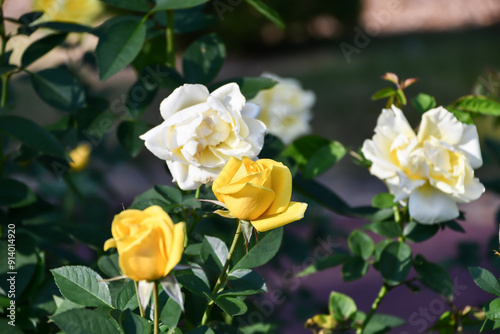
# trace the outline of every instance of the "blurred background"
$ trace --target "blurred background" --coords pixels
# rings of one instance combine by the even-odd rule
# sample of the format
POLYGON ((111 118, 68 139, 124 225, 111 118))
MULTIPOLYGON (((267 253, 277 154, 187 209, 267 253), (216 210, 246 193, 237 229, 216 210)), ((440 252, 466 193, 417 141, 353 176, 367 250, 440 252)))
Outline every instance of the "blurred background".
MULTIPOLYGON (((409 99, 422 92, 435 96, 438 105, 447 105, 463 95, 478 92, 498 99, 500 85, 500 0, 337 0, 325 1, 289 0, 269 0, 269 4, 281 14, 287 26, 282 30, 249 8, 243 1, 216 0, 208 3, 205 10, 217 17, 210 29, 217 32, 226 44, 228 57, 217 81, 239 76, 258 76, 265 72, 298 79, 305 89, 313 91, 317 97, 312 123, 313 133, 330 139, 334 139, 355 150, 371 135, 385 101, 371 101, 370 95, 389 84, 380 78, 385 72, 394 72, 401 78, 416 77, 418 82, 406 90, 409 99)), ((327 313, 328 293, 333 290, 352 296, 361 310, 368 310, 382 282, 379 273, 371 269, 363 279, 349 283, 343 282, 339 266, 298 280, 286 273, 307 264, 315 249, 329 236, 334 239, 333 248, 337 252, 347 249, 347 236, 350 230, 361 227, 362 221, 339 216, 311 203, 306 218, 287 227, 282 251, 273 263, 259 270, 266 279, 270 291, 282 291, 284 303, 266 303, 270 296, 265 296, 252 302, 262 316, 262 321, 279 320, 281 333, 309 333, 303 326, 306 319, 318 313, 327 313)), ((479 265, 500 273, 500 264, 493 257, 493 249, 498 249, 498 212, 500 196, 488 190, 478 201, 461 207, 468 219, 463 224, 466 234, 447 229, 431 240, 414 245, 414 254, 423 254, 428 260, 445 264, 455 284, 457 306, 481 306, 490 298, 474 285, 466 266, 479 265)), ((163 162, 144 149, 134 160, 118 145, 113 127, 94 148, 89 168, 75 176, 85 185, 81 192, 99 194, 97 198, 82 209, 82 227, 86 215, 100 218, 103 235, 93 237, 106 240, 112 216, 131 203, 135 197, 156 184, 172 184, 163 162)), ((60 63, 72 68, 92 91, 114 103, 126 94, 136 79, 134 70, 126 69, 100 84, 91 51, 96 41, 84 35, 82 45, 54 50, 31 66, 34 71, 60 63), (77 61, 83 55, 84 63, 77 61)), ((355 165, 347 155, 341 162, 320 177, 319 181, 333 190, 352 206, 370 205, 373 196, 386 190, 383 184, 362 167, 355 165)), ((438 296, 425 288, 417 295, 403 287, 399 287, 383 301, 379 311, 398 315, 409 323, 393 333, 420 333, 423 319, 431 325, 434 321, 421 314, 421 308, 435 307, 438 296)), ((26 115, 43 125, 53 124, 61 117, 61 113, 47 106, 34 92, 27 77, 19 76, 12 80, 11 97, 17 105, 16 113, 26 115)), ((478 120, 485 164, 476 174, 485 183, 499 176, 498 142, 500 134, 488 118, 478 120)), ((159 104, 170 92, 161 88, 144 117, 152 126, 160 123, 159 104)), ((6 0, 4 7, 7 16, 15 18, 31 10, 28 0, 6 0)), ((183 49, 199 35, 193 33, 178 34, 175 42, 180 66, 183 49)), ((81 248, 79 252, 82 262, 93 263, 96 258, 96 250, 81 248)), ((51 192, 54 187, 66 192, 64 183, 54 178, 40 180, 51 192)), ((404 110, 411 124, 416 126, 420 116, 409 103, 404 110)), ((30 43, 27 38, 16 43, 30 43)))

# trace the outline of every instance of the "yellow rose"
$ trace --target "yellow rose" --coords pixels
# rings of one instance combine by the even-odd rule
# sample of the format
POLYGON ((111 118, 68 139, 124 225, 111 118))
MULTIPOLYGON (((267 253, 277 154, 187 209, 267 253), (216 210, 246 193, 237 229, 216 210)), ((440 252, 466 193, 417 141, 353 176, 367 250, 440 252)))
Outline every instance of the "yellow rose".
POLYGON ((231 214, 238 219, 249 221, 260 232, 279 227, 302 218, 307 207, 306 203, 290 201, 292 190, 292 178, 289 169, 281 163, 268 159, 262 159, 255 161, 245 157, 241 160, 231 157, 213 184, 212 188, 215 195, 220 202, 224 203, 231 214))
POLYGON ((104 251, 116 246, 119 256, 119 265, 124 275, 136 281, 153 281, 165 277, 180 261, 183 253, 185 236, 184 223, 174 224, 168 214, 160 206, 151 206, 143 211, 134 209, 126 210, 116 215, 112 223, 112 233, 113 237, 105 242, 104 251))
POLYGON ((69 152, 69 155, 72 161, 68 163, 70 167, 73 171, 80 171, 84 169, 87 165, 89 161, 91 151, 91 147, 89 144, 85 143, 77 146, 76 148, 69 152))
POLYGON ((33 0, 33 11, 40 11, 44 13, 36 22, 36 24, 53 21, 74 23, 86 25, 93 24, 99 15, 103 12, 104 7, 100 0, 33 0))

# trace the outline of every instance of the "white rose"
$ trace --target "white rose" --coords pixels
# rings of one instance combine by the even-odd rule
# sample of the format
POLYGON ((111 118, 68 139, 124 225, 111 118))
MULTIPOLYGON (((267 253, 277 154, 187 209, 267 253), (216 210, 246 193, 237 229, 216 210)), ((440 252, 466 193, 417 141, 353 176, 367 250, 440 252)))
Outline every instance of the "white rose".
POLYGON ((259 112, 259 108, 256 104, 247 103, 237 84, 229 83, 210 93, 205 86, 198 84, 186 84, 174 90, 171 95, 164 99, 160 106, 161 115, 165 121, 141 136, 147 148, 160 159, 165 160, 173 176, 173 181, 178 183, 180 188, 186 190, 196 189, 202 184, 212 183, 218 175, 231 156, 241 159, 245 156, 254 159, 262 149, 266 127, 263 123, 255 119, 259 112))
POLYGON ((373 138, 364 142, 362 151, 366 158, 372 162, 370 170, 372 174, 385 181, 397 201, 408 199, 409 213, 417 222, 431 224, 453 219, 459 216, 457 203, 467 203, 480 197, 485 188, 474 175, 474 170, 482 165, 482 160, 476 126, 461 123, 454 115, 442 107, 429 110, 423 114, 418 134, 411 128, 401 110, 392 105, 392 109, 384 109, 378 119, 373 138))
POLYGON ((310 132, 310 121, 312 117, 311 109, 315 102, 315 94, 311 91, 305 91, 298 80, 287 78, 281 78, 272 74, 265 73, 261 77, 266 77, 278 82, 276 85, 269 89, 261 91, 249 102, 257 104, 261 107, 261 113, 258 119, 265 123, 269 133, 273 134, 279 138, 287 145, 300 136, 310 132))

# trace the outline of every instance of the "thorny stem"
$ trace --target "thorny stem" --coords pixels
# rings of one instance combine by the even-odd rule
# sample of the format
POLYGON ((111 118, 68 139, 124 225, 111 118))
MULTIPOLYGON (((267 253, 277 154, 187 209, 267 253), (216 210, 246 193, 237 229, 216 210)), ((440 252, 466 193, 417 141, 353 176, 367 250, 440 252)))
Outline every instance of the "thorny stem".
MULTIPOLYGON (((236 231, 225 263, 223 267, 220 275, 212 291, 212 295, 216 295, 218 293, 221 286, 225 281, 227 277, 227 271, 240 236, 241 234, 241 223, 242 222, 238 221, 238 227, 236 231)), ((204 314, 200 325, 205 325, 208 320, 211 310, 213 306, 213 302, 210 302, 207 307, 204 314)))

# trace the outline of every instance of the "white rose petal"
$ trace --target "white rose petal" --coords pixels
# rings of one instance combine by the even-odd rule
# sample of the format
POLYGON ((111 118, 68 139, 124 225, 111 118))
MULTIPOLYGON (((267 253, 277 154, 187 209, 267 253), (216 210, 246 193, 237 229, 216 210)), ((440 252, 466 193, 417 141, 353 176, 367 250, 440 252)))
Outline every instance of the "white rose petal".
POLYGON ((392 105, 391 109, 384 109, 379 117, 373 138, 365 141, 361 150, 366 158, 372 162, 370 172, 386 182, 396 201, 408 199, 410 215, 417 221, 427 224, 437 223, 458 217, 457 203, 466 203, 479 198, 484 191, 484 187, 474 175, 474 168, 482 166, 482 160, 476 126, 461 123, 454 115, 442 107, 430 110, 423 114, 418 134, 410 127, 401 110, 392 105))
POLYGON ((201 184, 209 184, 213 182, 231 156, 241 159, 245 156, 252 159, 257 157, 262 149, 266 127, 262 122, 249 117, 258 115, 259 111, 257 106, 246 102, 237 84, 231 83, 221 87, 210 94, 205 86, 197 84, 187 84, 178 88, 160 104, 160 109, 164 122, 139 137, 145 141, 145 146, 160 159, 165 160, 175 182, 184 190, 190 190, 198 188, 201 184))
POLYGON ((266 90, 260 91, 250 102, 257 104, 261 107, 261 112, 258 119, 264 122, 267 126, 268 132, 280 138, 285 144, 289 144, 295 139, 310 132, 311 128, 309 123, 312 118, 312 108, 316 99, 315 94, 311 91, 305 91, 298 80, 288 78, 284 78, 268 73, 264 73, 262 77, 270 78, 278 83, 271 88, 266 90))

